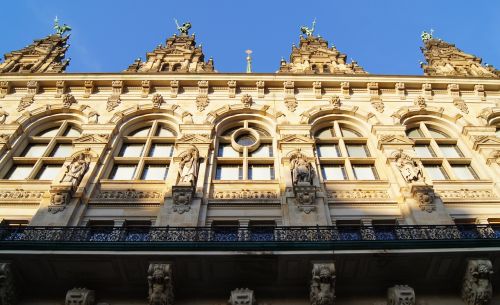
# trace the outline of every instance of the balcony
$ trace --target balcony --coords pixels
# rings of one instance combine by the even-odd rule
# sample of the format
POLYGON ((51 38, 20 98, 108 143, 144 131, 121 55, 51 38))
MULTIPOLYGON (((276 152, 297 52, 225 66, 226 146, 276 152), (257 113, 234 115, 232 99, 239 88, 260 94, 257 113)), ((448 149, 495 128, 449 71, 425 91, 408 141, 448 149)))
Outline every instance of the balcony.
POLYGON ((5 250, 89 250, 94 251, 111 249, 124 251, 145 250, 151 251, 160 250, 259 250, 358 250, 403 249, 452 248, 485 247, 500 247, 500 234, 497 226, 483 225, 440 225, 410 226, 375 226, 277 227, 135 227, 48 227, 12 226, 0 228, 0 246, 5 250))

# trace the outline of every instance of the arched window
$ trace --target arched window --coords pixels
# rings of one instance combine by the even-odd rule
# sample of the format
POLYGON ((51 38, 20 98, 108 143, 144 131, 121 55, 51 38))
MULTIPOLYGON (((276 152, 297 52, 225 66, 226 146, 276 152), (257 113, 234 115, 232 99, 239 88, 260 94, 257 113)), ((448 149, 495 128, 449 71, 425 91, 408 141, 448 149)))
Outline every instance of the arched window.
POLYGON ((375 158, 372 157, 367 145, 367 139, 358 131, 346 125, 334 121, 328 126, 315 132, 316 148, 316 152, 320 162, 323 179, 327 181, 332 180, 375 180, 379 178, 375 167, 375 158))
POLYGON ((268 131, 260 125, 251 121, 246 120, 226 128, 218 138, 217 163, 215 177, 216 180, 275 180, 273 149, 273 139, 268 131))
POLYGON ((471 159, 466 157, 458 145, 458 139, 453 137, 439 128, 428 123, 420 122, 417 126, 407 130, 407 136, 415 141, 414 149, 416 156, 420 158, 425 168, 427 175, 433 180, 474 180, 479 178, 471 166, 471 159))
POLYGON ((167 174, 173 151, 173 146, 176 136, 175 132, 162 122, 156 120, 149 122, 147 126, 138 127, 129 132, 123 137, 121 147, 114 153, 114 163, 109 178, 115 180, 164 180, 167 174))
POLYGON ((13 163, 8 172, 5 174, 4 179, 15 180, 38 179, 36 180, 53 180, 59 172, 66 158, 72 155, 73 149, 72 141, 81 135, 80 129, 75 125, 67 121, 61 121, 50 127, 43 129, 37 128, 29 136, 24 139, 24 145, 14 153, 13 163))

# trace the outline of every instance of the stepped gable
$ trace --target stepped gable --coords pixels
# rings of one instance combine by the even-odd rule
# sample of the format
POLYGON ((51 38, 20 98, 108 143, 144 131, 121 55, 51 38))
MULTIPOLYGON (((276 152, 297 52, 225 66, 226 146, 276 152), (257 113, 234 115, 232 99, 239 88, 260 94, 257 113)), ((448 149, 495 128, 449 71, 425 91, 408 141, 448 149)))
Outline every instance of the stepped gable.
POLYGON ((490 65, 482 66, 482 59, 473 55, 464 52, 455 46, 455 45, 433 37, 432 33, 422 32, 422 40, 425 46, 421 48, 427 63, 420 63, 425 75, 434 76, 454 76, 477 77, 489 77, 496 78, 500 77, 500 71, 490 65))
POLYGON ((61 34, 53 34, 42 39, 34 40, 33 43, 20 50, 10 52, 4 55, 5 59, 3 63, 0 63, 0 73, 59 73, 64 72, 69 63, 69 59, 64 59, 65 53, 69 47, 67 43, 70 35, 64 36, 61 34))
POLYGON ((210 72, 215 72, 213 59, 211 58, 206 62, 204 62, 204 56, 201 45, 196 46, 195 34, 188 35, 188 31, 191 27, 191 23, 184 23, 182 27, 178 26, 179 35, 175 34, 171 37, 167 39, 165 45, 158 45, 153 51, 146 54, 146 61, 144 62, 140 59, 138 59, 124 71, 126 72, 182 72, 187 73, 210 72))

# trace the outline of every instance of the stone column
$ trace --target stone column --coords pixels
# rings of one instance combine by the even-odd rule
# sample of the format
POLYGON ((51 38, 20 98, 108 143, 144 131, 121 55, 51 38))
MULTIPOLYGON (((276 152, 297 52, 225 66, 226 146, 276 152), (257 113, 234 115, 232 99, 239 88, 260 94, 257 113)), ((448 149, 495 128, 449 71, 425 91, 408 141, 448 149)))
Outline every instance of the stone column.
POLYGON ((156 262, 154 263, 150 263, 148 270, 148 288, 149 286, 148 297, 149 305, 172 305, 174 300, 172 277, 172 271, 171 264, 163 262, 156 262))
POLYGON ((313 264, 312 275, 312 279, 310 289, 310 299, 311 305, 333 305, 335 302, 335 287, 336 275, 335 266, 333 262, 318 262, 313 264))

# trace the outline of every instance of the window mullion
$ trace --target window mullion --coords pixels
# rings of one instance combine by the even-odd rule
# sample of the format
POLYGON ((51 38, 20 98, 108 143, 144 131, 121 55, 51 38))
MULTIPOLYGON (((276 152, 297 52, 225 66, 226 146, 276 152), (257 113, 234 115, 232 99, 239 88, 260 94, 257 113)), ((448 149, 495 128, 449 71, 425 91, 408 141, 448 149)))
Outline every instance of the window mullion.
POLYGON ((454 172, 452 168, 450 163, 449 163, 447 159, 443 159, 442 165, 441 165, 445 172, 451 181, 452 180, 458 180, 458 178, 456 177, 454 172))
POLYGON ((136 172, 135 172, 133 180, 140 180, 144 169, 145 167, 145 163, 144 158, 139 158, 137 165, 136 172))

